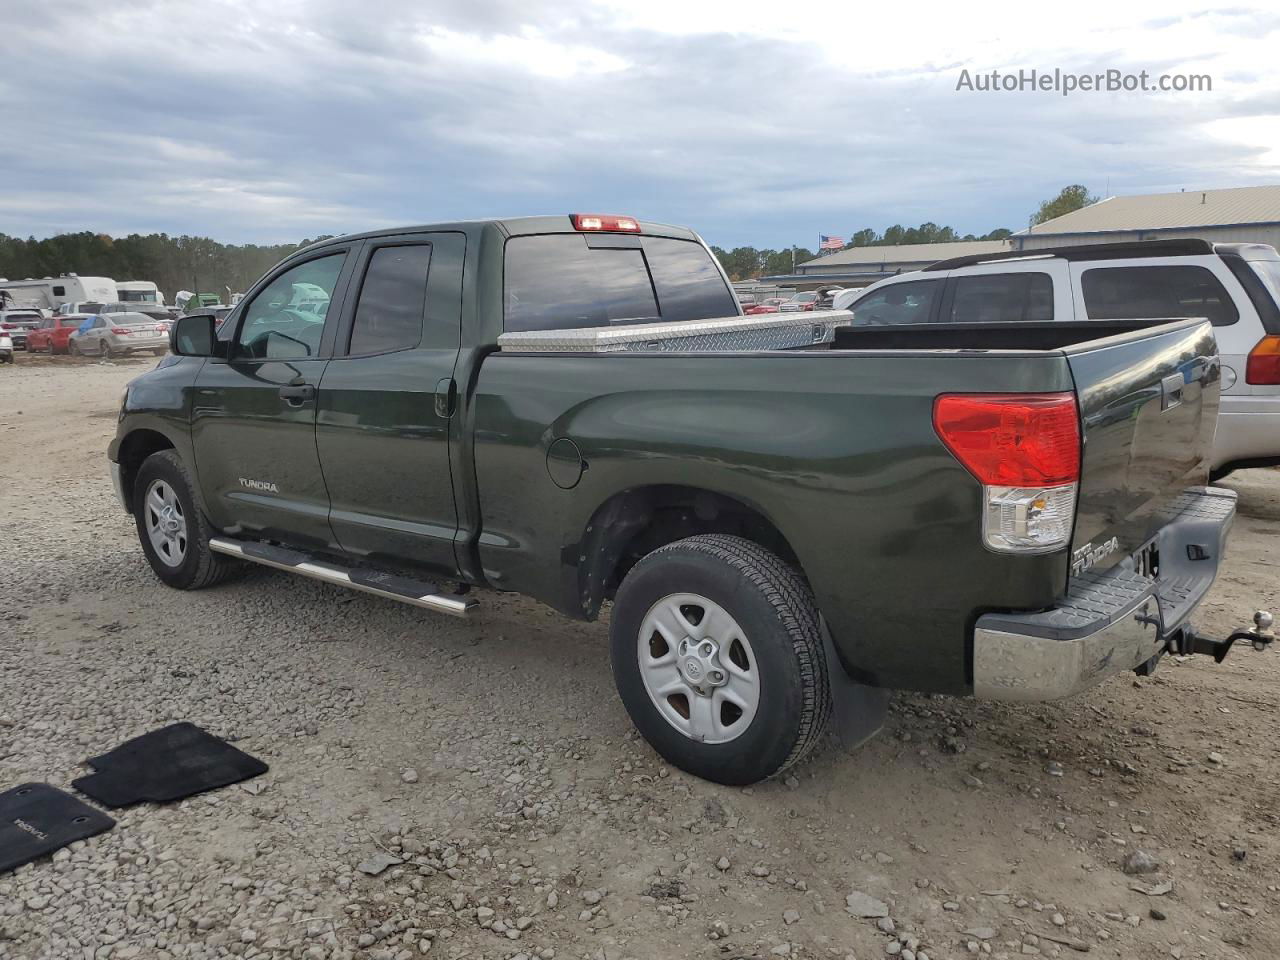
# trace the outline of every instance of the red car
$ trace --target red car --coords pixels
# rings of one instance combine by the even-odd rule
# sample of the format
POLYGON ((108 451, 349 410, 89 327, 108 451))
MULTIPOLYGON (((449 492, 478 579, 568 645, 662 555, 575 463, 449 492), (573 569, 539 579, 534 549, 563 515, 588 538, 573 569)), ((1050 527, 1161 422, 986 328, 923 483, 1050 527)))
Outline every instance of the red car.
POLYGON ((68 342, 71 335, 82 323, 87 315, 74 314, 62 316, 57 315, 45 318, 39 326, 29 331, 27 337, 27 353, 46 351, 52 354, 63 354, 68 352, 68 342))
POLYGON ((813 312, 820 298, 819 293, 810 291, 796 294, 779 307, 780 312, 813 312))
POLYGON ((769 298, 759 303, 745 309, 744 313, 749 315, 778 313, 782 304, 786 302, 786 298, 776 298, 769 298))

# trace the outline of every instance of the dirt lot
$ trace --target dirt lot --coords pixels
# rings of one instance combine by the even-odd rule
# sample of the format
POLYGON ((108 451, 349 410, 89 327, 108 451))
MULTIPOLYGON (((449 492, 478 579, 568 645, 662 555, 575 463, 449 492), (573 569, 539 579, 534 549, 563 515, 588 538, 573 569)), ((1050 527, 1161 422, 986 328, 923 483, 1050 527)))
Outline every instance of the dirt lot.
MULTIPOLYGON (((828 747, 784 780, 746 789, 721 788, 667 769, 633 733, 612 689, 603 624, 569 624, 533 602, 487 594, 476 620, 461 622, 257 568, 225 587, 184 595, 157 584, 113 498, 104 458, 123 385, 154 361, 109 364, 24 358, 0 374, 0 789, 33 779, 64 786, 87 771, 82 760, 177 718, 200 724, 271 763, 265 778, 170 806, 123 810, 115 830, 0 878, 0 958, 294 957, 299 958, 682 958, 1056 956, 1259 958, 1280 957, 1280 763, 1276 756, 1280 654, 1237 650, 1221 668, 1205 658, 1163 664, 1153 679, 1118 678, 1066 704, 1018 706, 901 696, 882 735, 853 756, 828 747), (854 892, 887 903, 889 919, 857 919, 845 907, 854 892), (1155 873, 1128 877, 1120 861, 1140 849, 1159 862, 1155 873), (358 868, 380 853, 405 861, 371 877, 358 868)), ((1280 471, 1249 471, 1230 479, 1242 502, 1226 566, 1200 621, 1222 633, 1259 606, 1280 607, 1280 471)))

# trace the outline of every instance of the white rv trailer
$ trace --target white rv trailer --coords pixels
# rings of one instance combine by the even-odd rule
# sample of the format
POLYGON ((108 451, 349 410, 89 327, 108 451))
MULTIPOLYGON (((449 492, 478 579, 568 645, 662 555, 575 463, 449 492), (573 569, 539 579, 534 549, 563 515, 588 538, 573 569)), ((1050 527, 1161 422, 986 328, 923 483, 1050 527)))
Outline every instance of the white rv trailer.
POLYGON ((132 303, 142 303, 160 305, 164 305, 164 296, 158 289, 156 283, 149 281, 138 281, 120 281, 116 283, 119 298, 119 302, 132 303))
POLYGON ((118 300, 116 284, 110 278, 94 277, 82 277, 75 274, 65 274, 55 278, 15 280, 0 280, 0 290, 8 292, 5 298, 23 306, 53 310, 64 303, 88 301, 95 302, 114 302, 118 300))

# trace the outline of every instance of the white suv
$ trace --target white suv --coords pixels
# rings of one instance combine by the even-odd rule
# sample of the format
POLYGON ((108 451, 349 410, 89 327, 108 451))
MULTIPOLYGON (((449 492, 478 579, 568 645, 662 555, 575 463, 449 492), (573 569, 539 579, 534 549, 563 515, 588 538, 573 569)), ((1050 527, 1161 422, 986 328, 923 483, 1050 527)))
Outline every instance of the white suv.
POLYGON ((1045 323, 1063 319, 1096 320, 1189 317, 1207 317, 1213 324, 1222 360, 1222 400, 1211 466, 1218 477, 1240 467, 1280 465, 1280 253, 1265 244, 1224 244, 1188 239, 1083 245, 944 260, 918 271, 886 279, 862 290, 846 290, 837 296, 833 308, 853 310, 853 325, 891 325, 909 323, 1045 323))

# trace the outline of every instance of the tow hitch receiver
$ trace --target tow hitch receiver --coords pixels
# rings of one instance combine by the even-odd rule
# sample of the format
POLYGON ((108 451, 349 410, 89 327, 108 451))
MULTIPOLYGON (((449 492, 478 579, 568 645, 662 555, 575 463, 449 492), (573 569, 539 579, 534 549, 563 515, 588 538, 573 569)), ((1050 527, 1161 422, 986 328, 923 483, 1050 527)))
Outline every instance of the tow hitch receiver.
POLYGON ((1270 612, 1259 610, 1253 616, 1254 628, 1237 630, 1224 639, 1214 639, 1200 635, 1191 627, 1187 627, 1177 634, 1170 642, 1174 652, 1181 655, 1198 654, 1209 654, 1213 656, 1216 663, 1221 663, 1230 651, 1234 643, 1238 640, 1250 642, 1255 650, 1261 651, 1267 648, 1277 638, 1272 629, 1274 620, 1270 612))

